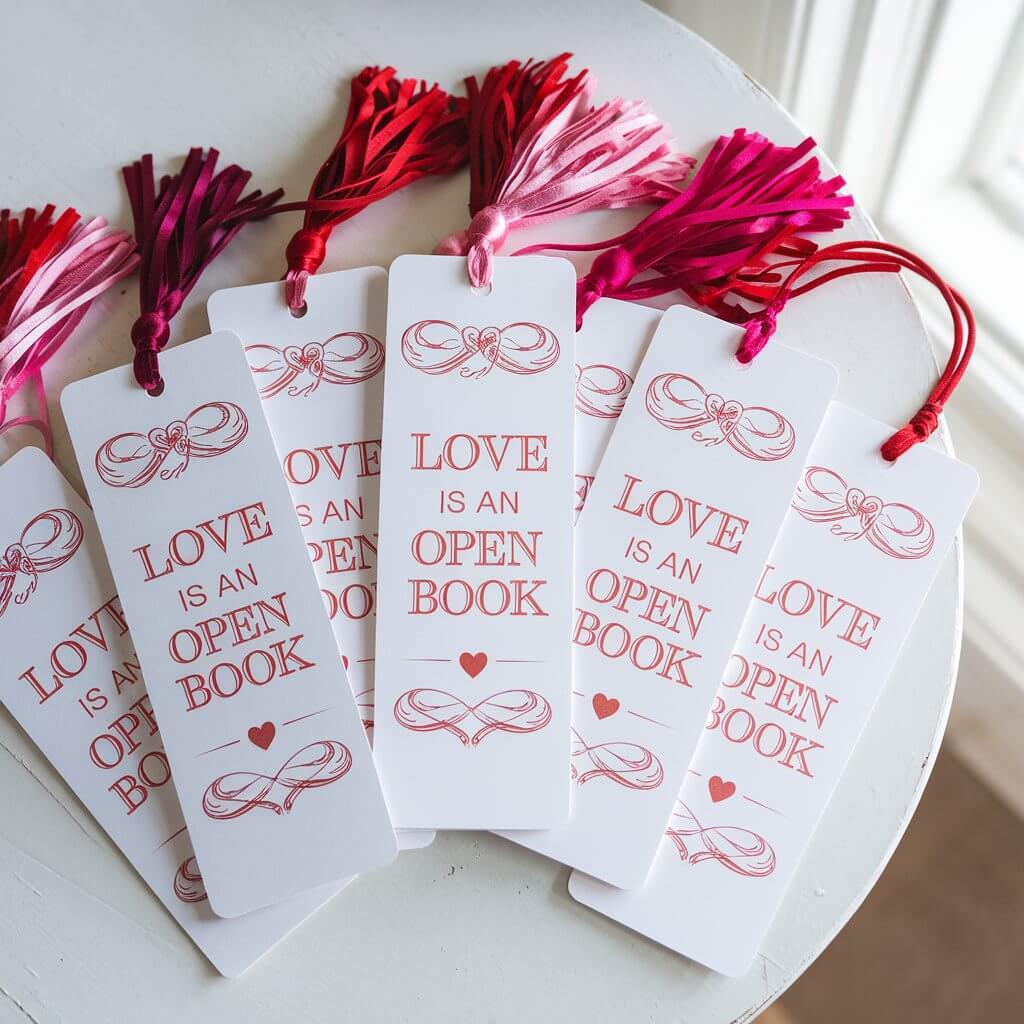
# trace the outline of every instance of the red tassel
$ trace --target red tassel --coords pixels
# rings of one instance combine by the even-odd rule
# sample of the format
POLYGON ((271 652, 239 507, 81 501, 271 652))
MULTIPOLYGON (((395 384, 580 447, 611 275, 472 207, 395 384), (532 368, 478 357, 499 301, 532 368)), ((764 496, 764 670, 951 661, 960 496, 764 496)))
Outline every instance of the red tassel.
POLYGON ((451 97, 436 84, 430 87, 413 79, 397 80, 395 68, 366 67, 352 82, 351 98, 342 135, 314 178, 307 203, 285 208, 305 208, 304 224, 287 246, 286 299, 292 309, 303 307, 306 279, 323 264, 327 239, 334 228, 374 203, 424 176, 449 174, 467 159, 466 100, 451 97))
POLYGON ((20 220, 7 209, 0 211, 0 325, 7 323, 18 299, 39 268, 60 247, 79 219, 79 214, 69 207, 54 223, 55 206, 50 204, 39 213, 35 209, 26 208, 20 220))
POLYGON ((265 195, 257 190, 243 197, 242 192, 252 174, 234 164, 215 173, 218 151, 192 148, 178 173, 161 177, 158 186, 154 179, 152 156, 148 154, 122 170, 131 205, 140 257, 140 314, 130 331, 136 351, 134 369, 137 382, 152 395, 162 394, 163 384, 158 365, 158 354, 170 336, 169 322, 206 268, 247 222, 267 216, 284 192, 279 189, 265 195))
POLYGON ((826 231, 840 227, 847 218, 853 197, 837 194, 844 183, 840 177, 822 181, 817 159, 804 159, 815 144, 811 138, 795 147, 780 147, 761 136, 741 130, 718 140, 686 189, 620 237, 588 245, 548 247, 575 251, 606 249, 578 285, 577 312, 580 323, 587 309, 602 295, 627 299, 641 299, 680 289, 697 302, 711 307, 718 315, 733 319, 740 315, 721 300, 728 294, 755 296, 773 279, 763 271, 770 257, 812 252, 815 244, 795 236, 799 232, 826 231), (633 277, 649 269, 655 274, 635 283, 633 277))

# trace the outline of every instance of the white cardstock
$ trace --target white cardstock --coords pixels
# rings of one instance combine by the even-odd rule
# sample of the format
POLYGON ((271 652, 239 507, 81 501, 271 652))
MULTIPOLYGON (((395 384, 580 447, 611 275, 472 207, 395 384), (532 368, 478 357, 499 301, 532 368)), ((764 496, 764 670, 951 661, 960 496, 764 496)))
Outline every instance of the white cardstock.
MULTIPOLYGON (((211 330, 230 330, 242 339, 246 356, 256 382, 348 676, 370 739, 374 726, 374 649, 376 610, 379 486, 387 278, 383 268, 370 267, 311 276, 307 284, 305 314, 294 317, 286 303, 284 282, 246 286, 214 292, 207 304, 211 330)), ((428 846, 434 836, 430 830, 402 831, 398 836, 400 848, 428 846)))
POLYGON ((837 403, 829 411, 757 588, 650 876, 643 888, 625 893, 577 872, 569 880, 572 897, 662 944, 724 974, 735 976, 747 972, 977 488, 975 470, 928 447, 917 445, 891 465, 877 451, 893 428, 837 403))
POLYGON ((232 920, 212 913, 170 775, 170 771, 132 642, 91 511, 38 449, 28 447, 0 468, 0 550, 0 647, 4 652, 0 689, 1 700, 190 937, 224 976, 240 975, 339 890, 345 883, 330 885, 232 920))
POLYGON ((155 399, 136 385, 129 365, 68 386, 62 398, 66 419, 140 659, 211 906, 221 917, 237 916, 392 860, 398 850, 353 694, 350 690, 258 395, 238 337, 224 331, 166 352, 160 362, 166 390, 155 399))
POLYGON ((773 342, 746 368, 733 358, 742 331, 711 317, 677 305, 662 316, 604 456, 576 528, 572 777, 572 814, 567 826, 547 832, 508 834, 508 838, 625 889, 639 887, 649 871, 761 569, 777 533, 809 449, 837 384, 836 370, 824 362, 773 342))
POLYGON ((601 299, 589 309, 576 339, 575 398, 575 480, 576 496, 574 512, 577 521, 581 512, 612 433, 624 407, 646 350, 662 315, 661 311, 629 302, 612 299, 601 299))
POLYGON ((570 731, 573 485, 573 407, 575 275, 568 261, 543 257, 497 258, 487 293, 471 289, 461 257, 403 256, 390 271, 384 413, 377 640, 375 749, 382 780, 395 823, 406 828, 547 828, 565 822, 569 808, 568 758, 570 731))

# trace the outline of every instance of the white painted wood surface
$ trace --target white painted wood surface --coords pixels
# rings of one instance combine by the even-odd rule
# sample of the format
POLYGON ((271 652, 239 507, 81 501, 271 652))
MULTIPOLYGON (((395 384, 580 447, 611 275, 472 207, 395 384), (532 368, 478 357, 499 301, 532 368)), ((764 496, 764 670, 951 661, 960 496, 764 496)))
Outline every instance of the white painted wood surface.
MULTIPOLYGON (((862 901, 899 839, 925 785, 948 713, 959 646, 961 591, 958 549, 950 555, 754 969, 745 979, 722 979, 573 904, 565 892, 566 870, 489 835, 449 833, 380 874, 360 879, 246 976, 231 983, 218 978, 4 711, 0 716, 0 1021, 159 1022, 544 1020, 726 1022, 750 1020, 808 966, 862 901)), ((702 156, 713 138, 738 126, 760 130, 780 142, 796 142, 801 133, 772 99, 717 52, 650 8, 617 0, 521 0, 517 3, 314 0, 303 4, 179 1, 171 6, 52 3, 10 5, 5 12, 6 57, 0 65, 0 138, 4 139, 0 204, 15 207, 51 201, 130 224, 116 168, 149 149, 164 167, 194 144, 218 145, 227 158, 252 168, 262 188, 283 184, 298 199, 335 136, 346 105, 346 78, 368 62, 394 63, 401 72, 456 85, 461 76, 505 59, 571 49, 598 74, 601 99, 619 93, 648 100, 691 152, 702 156)), ((820 324, 816 351, 841 369, 840 398, 881 418, 902 423, 924 395, 935 372, 935 360, 910 297, 897 280, 846 280, 807 297, 791 312, 820 324)), ((388 262, 401 252, 422 252, 465 220, 466 174, 417 185, 335 233, 324 269, 388 262)), ((46 374, 58 433, 57 460, 76 483, 79 478, 55 401, 64 383, 129 360, 128 330, 137 306, 133 280, 97 306, 46 374)), ((205 333, 205 299, 215 288, 270 279, 283 271, 283 249, 299 218, 291 216, 249 228, 207 274, 173 325, 175 341, 205 333)), ((603 237, 636 215, 590 215, 546 232, 560 239, 603 237)), ((863 237, 872 227, 858 210, 846 235, 863 237)), ((29 438, 8 436, 0 442, 0 459, 29 438)))

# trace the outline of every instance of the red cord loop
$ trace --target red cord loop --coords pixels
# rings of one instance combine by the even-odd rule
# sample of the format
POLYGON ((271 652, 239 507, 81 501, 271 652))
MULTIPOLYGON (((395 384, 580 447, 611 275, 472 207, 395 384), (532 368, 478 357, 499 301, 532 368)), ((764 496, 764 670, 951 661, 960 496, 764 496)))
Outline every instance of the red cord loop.
POLYGON ((778 263, 768 269, 774 273, 788 267, 789 272, 766 307, 746 320, 744 335, 735 355, 741 363, 749 363, 765 346, 775 332, 778 316, 789 300, 839 278, 860 273, 897 273, 907 269, 921 277, 937 289, 945 302, 953 324, 953 338, 949 359, 932 390, 921 407, 908 422, 881 446, 881 454, 888 461, 894 461, 916 444, 928 439, 937 428, 944 406, 962 379, 974 350, 976 333, 973 313, 965 298, 945 282, 939 274, 920 257, 906 249, 882 241, 853 241, 837 243, 807 255, 778 263), (837 267, 827 270, 798 286, 798 280, 825 263, 839 263, 837 267))
POLYGON ((589 271, 579 281, 577 287, 577 330, 581 329, 585 312, 600 298, 608 292, 613 294, 626 286, 638 272, 638 268, 631 252, 622 245, 605 250, 596 257, 589 271))

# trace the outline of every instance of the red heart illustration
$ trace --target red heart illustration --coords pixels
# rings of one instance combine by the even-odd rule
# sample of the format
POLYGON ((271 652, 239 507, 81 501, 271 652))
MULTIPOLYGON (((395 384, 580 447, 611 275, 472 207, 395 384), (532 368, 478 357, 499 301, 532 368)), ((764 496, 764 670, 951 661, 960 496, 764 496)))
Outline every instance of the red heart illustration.
POLYGON ((599 719, 603 719, 612 716, 619 710, 620 704, 619 700, 614 698, 609 698, 602 693, 598 693, 593 696, 592 702, 595 713, 599 719))
POLYGON ((261 727, 250 727, 247 734, 250 742, 264 750, 268 749, 272 743, 276 735, 276 728, 274 724, 268 721, 263 723, 261 727))
POLYGON ((708 779, 708 788, 712 801, 716 803, 729 798, 735 793, 736 789, 735 783, 731 781, 725 781, 719 775, 714 775, 708 779))
POLYGON ((464 672, 471 678, 474 678, 482 672, 488 663, 488 658, 485 652, 478 652, 474 654, 467 652, 463 652, 459 658, 459 663, 464 672))

